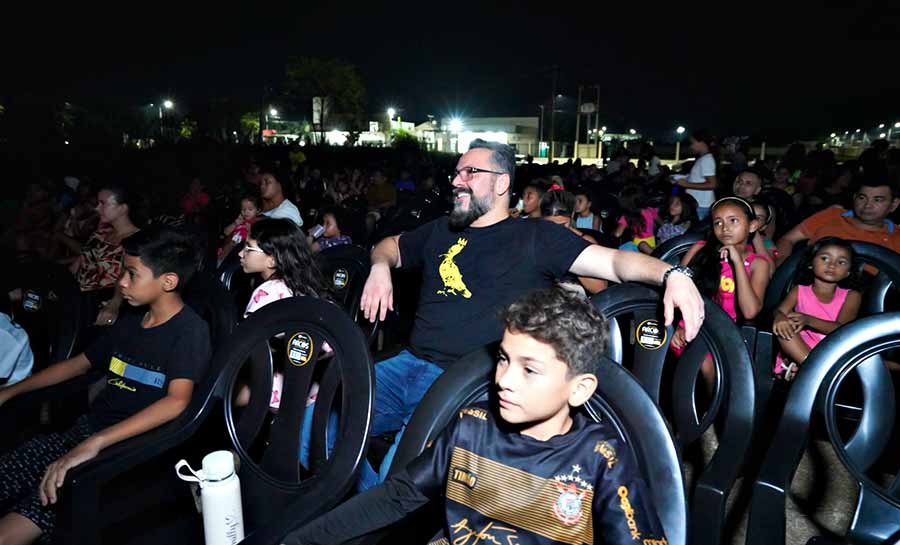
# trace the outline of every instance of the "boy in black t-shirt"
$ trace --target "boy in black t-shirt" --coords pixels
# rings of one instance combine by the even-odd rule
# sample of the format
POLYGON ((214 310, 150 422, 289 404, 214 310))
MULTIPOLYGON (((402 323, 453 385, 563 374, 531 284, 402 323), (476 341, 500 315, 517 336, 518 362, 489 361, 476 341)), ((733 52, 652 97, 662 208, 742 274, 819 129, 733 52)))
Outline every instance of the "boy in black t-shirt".
POLYGON ((12 503, 11 511, 0 519, 0 543, 27 544, 52 531, 55 519, 53 505, 68 470, 96 457, 100 451, 116 443, 153 429, 177 417, 189 404, 195 384, 202 379, 207 369, 211 351, 207 324, 183 302, 179 293, 195 271, 194 247, 186 236, 164 227, 139 232, 124 240, 124 272, 118 283, 125 301, 136 307, 148 306, 146 312, 122 316, 106 335, 81 354, 52 366, 13 386, 0 390, 0 405, 20 394, 66 381, 95 368, 106 369, 106 384, 87 415, 81 416, 69 430, 35 438, 0 457, 0 502, 12 503))
POLYGON ((629 449, 610 425, 593 421, 577 409, 593 395, 599 378, 593 373, 596 357, 604 352, 609 339, 606 324, 590 303, 558 287, 533 292, 509 306, 502 319, 505 327, 495 373, 498 403, 479 403, 463 409, 443 433, 403 471, 286 537, 284 544, 339 544, 396 522, 434 498, 445 497, 445 519, 442 535, 434 543, 492 542, 517 544, 584 543, 663 545, 667 542, 643 479, 629 449))

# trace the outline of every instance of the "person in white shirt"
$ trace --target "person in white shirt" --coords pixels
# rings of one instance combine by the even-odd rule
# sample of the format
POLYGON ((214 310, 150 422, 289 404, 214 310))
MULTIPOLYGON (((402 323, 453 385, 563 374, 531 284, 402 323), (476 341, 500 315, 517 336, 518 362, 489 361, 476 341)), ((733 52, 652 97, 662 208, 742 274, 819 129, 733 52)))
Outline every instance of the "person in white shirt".
POLYGON ((291 220, 299 227, 303 227, 303 221, 298 208, 292 202, 285 198, 281 183, 270 173, 264 173, 260 179, 260 195, 262 203, 262 210, 259 214, 272 218, 282 218, 291 220))
POLYGON ((715 190, 717 186, 716 169, 716 162, 713 154, 715 149, 715 142, 711 134, 706 130, 697 130, 692 133, 690 148, 697 158, 687 178, 673 179, 673 184, 686 188, 688 194, 695 198, 698 204, 697 212, 699 219, 703 220, 709 215, 709 209, 715 200, 715 190))

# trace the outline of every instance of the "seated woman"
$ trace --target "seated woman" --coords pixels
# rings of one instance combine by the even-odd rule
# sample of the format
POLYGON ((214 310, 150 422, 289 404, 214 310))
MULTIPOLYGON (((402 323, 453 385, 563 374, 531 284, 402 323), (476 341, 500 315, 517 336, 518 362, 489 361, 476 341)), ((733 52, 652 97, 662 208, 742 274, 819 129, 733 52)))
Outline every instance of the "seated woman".
POLYGON ((82 323, 106 326, 112 325, 118 317, 122 297, 117 285, 118 280, 122 273, 124 252, 122 241, 139 230, 131 220, 132 193, 122 185, 109 185, 101 188, 97 196, 97 208, 100 224, 97 230, 81 249, 80 255, 72 264, 70 269, 79 284, 82 294, 82 305, 81 309, 82 323))

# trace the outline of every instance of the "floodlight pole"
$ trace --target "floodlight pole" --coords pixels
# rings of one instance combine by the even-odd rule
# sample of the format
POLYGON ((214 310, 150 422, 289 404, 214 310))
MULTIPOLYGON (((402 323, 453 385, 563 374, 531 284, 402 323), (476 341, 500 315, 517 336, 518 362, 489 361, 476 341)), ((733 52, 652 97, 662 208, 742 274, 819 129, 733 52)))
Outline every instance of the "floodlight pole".
POLYGON ((576 108, 576 118, 575 139, 573 151, 573 160, 578 158, 578 151, 579 137, 581 113, 581 106, 583 86, 579 84, 578 91, 578 96, 576 108))
POLYGON ((552 163, 554 155, 555 118, 555 105, 557 88, 558 66, 553 67, 552 85, 551 104, 550 127, 548 164, 552 163))

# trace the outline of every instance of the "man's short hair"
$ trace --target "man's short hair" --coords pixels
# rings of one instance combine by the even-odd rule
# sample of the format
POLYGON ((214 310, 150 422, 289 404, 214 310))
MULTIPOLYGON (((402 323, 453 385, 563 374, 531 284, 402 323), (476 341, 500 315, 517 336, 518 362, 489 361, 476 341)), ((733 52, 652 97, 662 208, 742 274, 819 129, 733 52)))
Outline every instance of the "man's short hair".
POLYGON ((900 198, 900 192, 895 181, 891 179, 890 173, 886 169, 878 169, 874 172, 867 172, 860 176, 855 189, 854 193, 859 192, 862 187, 888 187, 891 193, 891 198, 900 198))
POLYGON ((491 160, 496 169, 509 175, 511 187, 514 181, 516 165, 515 149, 508 145, 498 142, 488 141, 481 139, 475 139, 470 143, 469 150, 480 149, 487 149, 492 151, 491 160))
POLYGON ((155 226, 140 231, 124 239, 123 246, 126 255, 139 257, 144 265, 150 269, 156 278, 166 273, 174 273, 180 278, 175 290, 179 294, 193 277, 197 267, 197 250, 191 238, 186 234, 167 226, 155 226))
POLYGON ((556 356, 568 366, 567 377, 588 373, 595 373, 596 363, 601 355, 605 354, 609 343, 609 334, 606 321, 588 300, 577 294, 559 287, 533 291, 510 305, 502 314, 502 319, 507 330, 519 334, 525 334, 540 342, 550 345, 556 351, 556 356))

